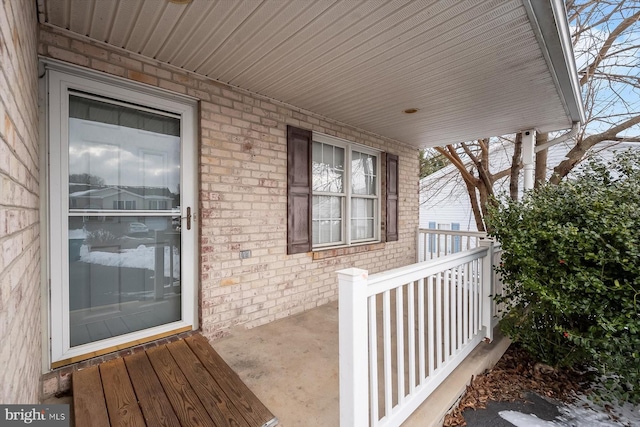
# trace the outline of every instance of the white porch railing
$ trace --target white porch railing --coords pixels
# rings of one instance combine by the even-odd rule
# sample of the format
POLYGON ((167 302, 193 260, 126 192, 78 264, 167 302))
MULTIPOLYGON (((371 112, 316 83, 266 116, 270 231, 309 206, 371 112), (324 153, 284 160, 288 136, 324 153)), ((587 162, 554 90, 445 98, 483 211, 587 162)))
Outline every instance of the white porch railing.
POLYGON ((484 338, 492 339, 494 307, 492 298, 494 275, 492 267, 494 243, 488 239, 478 243, 481 247, 369 276, 367 271, 354 268, 339 271, 339 352, 340 374, 340 427, 374 426, 379 427, 400 426, 484 338))
POLYGON ((472 249, 479 247, 481 241, 488 235, 484 232, 476 232, 436 229, 431 229, 419 228, 417 234, 417 262, 420 262, 472 249))

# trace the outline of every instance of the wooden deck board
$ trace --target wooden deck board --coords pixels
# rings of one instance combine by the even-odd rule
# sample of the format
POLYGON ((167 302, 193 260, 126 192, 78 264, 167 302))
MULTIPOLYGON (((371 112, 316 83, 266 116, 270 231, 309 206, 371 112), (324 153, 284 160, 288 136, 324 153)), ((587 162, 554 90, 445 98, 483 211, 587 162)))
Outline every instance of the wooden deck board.
POLYGON ((171 427, 181 427, 178 419, 161 385, 145 352, 141 352, 125 358, 125 362, 141 409, 148 426, 171 427))
POLYGON ((204 337, 195 335, 183 341, 177 341, 78 371, 73 374, 73 389, 76 426, 157 426, 178 427, 182 426, 243 427, 270 427, 277 424, 277 420, 212 348, 204 337))
POLYGON ((147 354, 162 385, 168 398, 172 405, 180 421, 181 425, 204 426, 216 425, 211 419, 191 386, 166 347, 166 345, 148 350, 147 354))
POLYGON ((123 360, 121 359, 114 359, 99 366, 107 408, 109 415, 111 426, 142 427, 146 425, 139 406, 123 360))
POLYGON ((200 335, 196 335, 185 339, 185 340, 193 352, 199 359, 204 366, 225 391, 230 394, 229 396, 235 403, 242 412, 245 419, 253 426, 274 425, 274 416, 249 388, 248 388, 240 378, 209 345, 205 338, 200 335))
POLYGON ((175 360, 206 409, 216 426, 225 427, 250 427, 241 414, 224 392, 190 349, 182 340, 166 345, 175 360))
POLYGON ((75 417, 77 426, 82 426, 89 425, 97 427, 110 427, 109 418, 103 392, 99 369, 96 365, 73 374, 73 385, 74 391, 73 396, 75 417))

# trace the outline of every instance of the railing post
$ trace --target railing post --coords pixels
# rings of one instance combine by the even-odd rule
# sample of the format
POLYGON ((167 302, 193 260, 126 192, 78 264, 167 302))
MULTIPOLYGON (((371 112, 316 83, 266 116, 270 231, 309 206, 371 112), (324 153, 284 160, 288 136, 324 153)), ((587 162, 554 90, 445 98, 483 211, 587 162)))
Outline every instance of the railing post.
POLYGON ((363 427, 369 425, 368 323, 367 285, 368 271, 354 268, 337 271, 339 284, 339 385, 340 427, 363 427))
POLYGON ((416 263, 422 262, 421 261, 420 257, 421 243, 421 230, 419 226, 418 226, 416 232, 417 230, 416 237, 416 263))
POLYGON ((485 329, 485 338, 492 342, 493 338, 493 333, 492 320, 493 312, 492 308, 493 282, 494 275, 493 272, 493 258, 494 242, 491 238, 487 238, 480 240, 479 247, 487 247, 488 251, 482 262, 482 286, 481 290, 482 306, 482 325, 485 329))

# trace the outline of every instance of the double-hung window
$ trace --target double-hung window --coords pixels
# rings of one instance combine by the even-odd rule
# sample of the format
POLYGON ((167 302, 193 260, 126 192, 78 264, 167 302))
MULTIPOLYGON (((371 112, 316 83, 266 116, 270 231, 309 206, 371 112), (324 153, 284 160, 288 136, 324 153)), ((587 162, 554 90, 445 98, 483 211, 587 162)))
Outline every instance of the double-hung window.
POLYGON ((380 153, 351 143, 324 135, 314 133, 312 147, 312 243, 314 248, 345 245, 363 242, 379 240, 380 218, 379 178, 378 177, 380 153))
POLYGON ((398 241, 398 156, 390 153, 384 153, 358 144, 308 130, 287 126, 287 169, 288 173, 287 188, 287 254, 293 254, 366 243, 398 241))

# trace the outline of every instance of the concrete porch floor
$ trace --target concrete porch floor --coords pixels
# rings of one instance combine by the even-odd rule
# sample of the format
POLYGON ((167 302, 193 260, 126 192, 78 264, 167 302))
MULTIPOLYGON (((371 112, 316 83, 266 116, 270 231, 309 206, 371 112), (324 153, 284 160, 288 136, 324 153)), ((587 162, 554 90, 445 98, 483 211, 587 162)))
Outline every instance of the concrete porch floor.
MULTIPOLYGON (((338 324, 338 302, 333 302, 317 308, 249 330, 237 328, 228 336, 212 342, 214 348, 266 406, 280 420, 279 427, 339 427, 338 324)), ((472 377, 493 366, 500 358, 510 344, 508 339, 498 335, 491 344, 481 343, 449 377, 418 409, 402 426, 409 427, 441 426, 443 418, 462 393, 472 377)))

